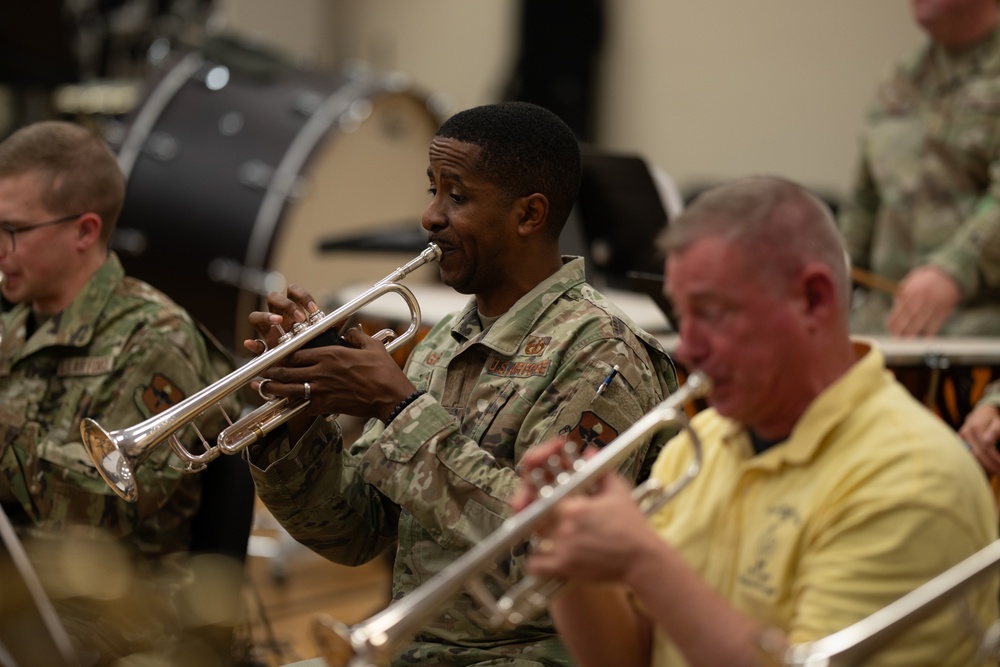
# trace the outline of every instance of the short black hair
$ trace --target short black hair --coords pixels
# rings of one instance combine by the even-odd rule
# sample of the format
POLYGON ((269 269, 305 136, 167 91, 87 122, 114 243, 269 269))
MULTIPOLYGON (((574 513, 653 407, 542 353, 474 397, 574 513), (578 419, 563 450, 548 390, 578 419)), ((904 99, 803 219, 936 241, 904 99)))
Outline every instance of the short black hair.
POLYGON ((479 162, 482 173, 499 187, 511 200, 537 192, 546 196, 550 206, 548 222, 550 230, 557 238, 576 201, 581 181, 581 162, 579 142, 569 126, 552 112, 538 105, 524 102, 505 102, 475 107, 458 112, 443 123, 435 135, 478 146, 482 149, 479 162))

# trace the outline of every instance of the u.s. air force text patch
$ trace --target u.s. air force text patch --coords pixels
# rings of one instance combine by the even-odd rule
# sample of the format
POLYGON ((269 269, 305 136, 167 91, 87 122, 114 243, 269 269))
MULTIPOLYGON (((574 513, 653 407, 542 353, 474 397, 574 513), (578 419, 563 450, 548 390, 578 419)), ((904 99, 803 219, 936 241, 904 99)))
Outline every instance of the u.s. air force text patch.
POLYGON ((136 392, 138 401, 152 414, 157 414, 183 400, 186 396, 176 385, 165 376, 156 372, 151 378, 148 384, 139 386, 136 392))
POLYGON ((550 367, 550 360, 543 360, 535 362, 513 361, 505 360, 495 357, 490 357, 487 363, 486 370, 488 374, 503 377, 522 377, 542 376, 546 375, 550 367))
POLYGON ((58 365, 57 370, 57 376, 62 377, 83 376, 102 375, 112 372, 114 361, 113 357, 108 356, 106 357, 74 357, 61 360, 58 365))
POLYGON ((581 414, 580 421, 566 433, 566 438, 577 443, 581 451, 589 445, 598 448, 602 448, 614 440, 618 435, 617 431, 593 412, 587 411, 581 414))

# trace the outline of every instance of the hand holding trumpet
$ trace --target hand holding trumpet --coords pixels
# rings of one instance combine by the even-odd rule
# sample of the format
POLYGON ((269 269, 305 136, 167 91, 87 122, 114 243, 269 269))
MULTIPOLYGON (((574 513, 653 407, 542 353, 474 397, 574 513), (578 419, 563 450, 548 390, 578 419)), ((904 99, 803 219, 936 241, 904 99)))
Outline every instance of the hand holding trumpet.
MULTIPOLYGON (((553 507, 548 517, 537 527, 533 552, 527 563, 527 571, 534 576, 593 582, 628 581, 629 567, 635 564, 642 545, 636 541, 648 532, 658 542, 658 537, 647 528, 648 520, 634 499, 632 487, 616 473, 610 472, 594 480, 589 492, 567 497, 553 507)), ((554 439, 530 449, 521 461, 522 487, 510 502, 514 511, 519 512, 537 499, 538 480, 554 476, 553 465, 565 463, 563 439, 554 439)), ((584 455, 589 459, 596 450, 592 450, 584 455)))
MULTIPOLYGON (((353 327, 345 332, 339 344, 320 343, 320 347, 304 347, 290 354, 280 362, 260 372, 261 379, 252 385, 264 395, 270 398, 308 399, 310 403, 303 415, 344 414, 366 419, 375 418, 385 421, 395 406, 415 391, 415 387, 407 378, 381 342, 353 327)), ((256 311, 249 316, 249 321, 261 338, 245 341, 244 346, 251 352, 259 354, 277 345, 281 336, 299 326, 305 325, 310 315, 320 310, 309 292, 298 286, 290 285, 286 294, 271 292, 267 298, 268 312, 256 311)), ((296 424, 289 424, 295 431, 296 424)))
MULTIPOLYGON (((287 359, 328 335, 335 325, 375 300, 390 293, 396 293, 407 303, 411 314, 410 326, 381 350, 382 355, 413 337, 420 323, 420 310, 412 292, 397 282, 417 268, 440 257, 440 248, 431 243, 420 255, 396 270, 364 293, 328 315, 319 310, 311 296, 299 287, 290 291, 291 297, 275 293, 269 297, 269 305, 275 312, 255 312, 250 317, 250 321, 263 338, 247 342, 247 347, 260 355, 228 375, 142 423, 110 432, 91 419, 84 419, 81 425, 81 438, 99 473, 121 497, 132 502, 137 500, 136 469, 158 444, 168 443, 190 472, 199 471, 219 455, 238 453, 281 425, 289 423, 293 439, 308 424, 300 415, 311 408, 310 414, 325 414, 338 396, 312 404, 312 381, 321 389, 336 381, 340 383, 334 390, 352 387, 356 406, 359 386, 345 381, 345 377, 323 375, 335 364, 323 364, 321 353, 305 355, 292 362, 287 359), (220 402, 249 384, 259 391, 263 380, 267 380, 275 398, 233 422, 220 402), (193 423, 205 412, 221 410, 229 423, 211 444, 193 423), (195 430, 204 450, 201 454, 190 451, 178 440, 178 432, 190 426, 195 430), (281 331, 273 325, 283 323, 291 326, 291 331, 281 331)), ((357 334, 350 334, 356 349, 379 356, 378 346, 367 342, 357 334)), ((366 404, 367 411, 354 410, 349 400, 338 413, 367 415, 378 402, 366 404)), ((365 387, 378 386, 366 378, 365 387)))

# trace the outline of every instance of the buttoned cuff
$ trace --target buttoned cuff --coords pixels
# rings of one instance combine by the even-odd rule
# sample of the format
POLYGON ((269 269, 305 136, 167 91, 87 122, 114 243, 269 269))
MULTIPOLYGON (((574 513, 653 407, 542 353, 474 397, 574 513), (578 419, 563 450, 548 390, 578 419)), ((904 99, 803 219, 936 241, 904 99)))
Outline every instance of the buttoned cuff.
POLYGON ((312 470, 322 466, 325 456, 339 448, 341 437, 341 429, 336 421, 318 417, 294 446, 290 442, 286 428, 281 428, 274 442, 253 445, 247 449, 245 458, 249 464, 253 478, 269 486, 293 486, 307 482, 313 475, 312 470))

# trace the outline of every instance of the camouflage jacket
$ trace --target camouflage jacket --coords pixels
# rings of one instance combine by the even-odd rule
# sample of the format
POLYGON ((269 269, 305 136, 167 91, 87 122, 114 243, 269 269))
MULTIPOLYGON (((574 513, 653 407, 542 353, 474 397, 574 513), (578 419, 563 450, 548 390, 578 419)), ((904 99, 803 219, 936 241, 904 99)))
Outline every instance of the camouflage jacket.
POLYGON ((1000 380, 996 380, 987 386, 984 390, 979 402, 982 404, 996 405, 1000 409, 1000 380))
MULTIPOLYGON (((3 334, 0 351, 0 500, 16 525, 52 529, 71 524, 98 526, 119 537, 148 557, 186 548, 190 537, 190 519, 199 505, 200 491, 198 476, 182 475, 167 464, 181 464, 167 445, 160 446, 138 467, 139 499, 135 504, 119 499, 98 474, 81 441, 80 424, 86 416, 95 419, 108 431, 134 426, 205 386, 226 371, 227 357, 215 348, 210 356, 205 339, 185 311, 149 285, 125 276, 119 259, 113 253, 71 304, 26 339, 29 306, 20 304, 2 316, 3 334)), ((183 440, 189 447, 196 438, 189 428, 183 440)))
MULTIPOLYGON (((676 388, 675 369, 661 346, 584 281, 583 259, 573 259, 519 301, 484 332, 474 302, 437 323, 411 354, 405 371, 416 387, 427 391, 386 427, 374 419, 355 444, 342 448, 338 433, 322 418, 289 452, 288 440, 249 451, 260 498, 295 538, 331 560, 347 564, 361 564, 395 545, 394 600, 406 596, 499 526, 510 513, 507 501, 518 485, 515 467, 528 447, 560 434, 602 447, 676 388), (616 364, 621 370, 598 399, 595 391, 616 364)), ((427 623, 419 638, 394 657, 393 665, 446 664, 564 665, 571 662, 546 616, 509 631, 491 630, 477 617, 474 602, 463 593, 427 623)), ((524 545, 517 545, 502 559, 497 572, 507 585, 521 578, 524 545)), ((644 461, 651 463, 661 444, 671 433, 665 433, 653 447, 642 446, 626 467, 633 480, 644 461)))
MULTIPOLYGON (((853 264, 898 282, 914 267, 927 264, 939 267, 957 280, 963 299, 941 332, 947 335, 1000 335, 1000 108, 1000 29, 974 47, 959 54, 950 54, 938 46, 928 45, 895 69, 879 89, 861 137, 861 161, 851 197, 839 217, 853 264)), ((854 331, 881 334, 891 302, 890 295, 872 292, 855 312, 854 331)))

